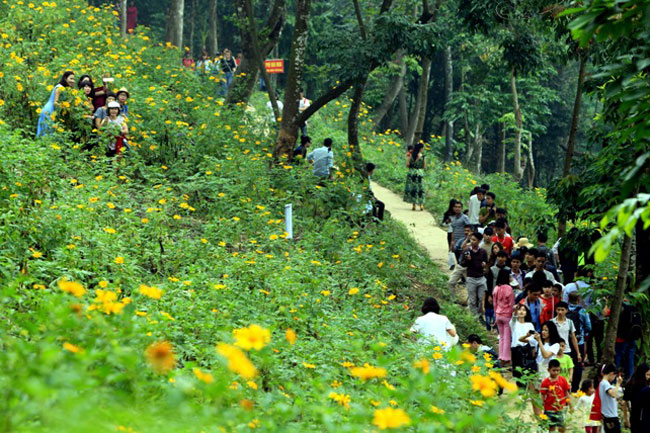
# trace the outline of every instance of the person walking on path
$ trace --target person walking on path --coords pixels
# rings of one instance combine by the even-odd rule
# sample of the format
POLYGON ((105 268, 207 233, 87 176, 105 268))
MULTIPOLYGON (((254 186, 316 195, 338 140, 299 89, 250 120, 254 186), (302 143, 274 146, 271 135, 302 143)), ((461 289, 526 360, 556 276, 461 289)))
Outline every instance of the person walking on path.
POLYGON ((75 76, 73 71, 66 71, 59 82, 53 88, 48 101, 42 109, 40 115, 37 127, 37 132, 36 136, 39 137, 52 134, 53 130, 51 125, 52 121, 52 116, 55 112, 56 109, 59 104, 59 99, 62 91, 67 87, 73 87, 75 84, 75 76))
POLYGON ((425 167, 425 160, 423 152, 423 143, 417 143, 411 155, 407 156, 407 160, 406 165, 408 169, 404 195, 404 201, 412 204, 412 210, 416 211, 416 206, 419 205, 422 212, 424 209, 424 196, 423 179, 425 167))
POLYGON ((482 301, 487 288, 486 279, 484 273, 485 266, 487 262, 487 255, 483 249, 478 247, 482 237, 480 234, 475 232, 470 235, 470 247, 462 253, 461 265, 467 268, 467 275, 466 284, 468 299, 468 305, 472 314, 479 317, 482 309, 482 301))
POLYGON ((499 334, 499 359, 502 364, 510 363, 511 359, 511 336, 510 321, 512 317, 514 308, 514 293, 510 284, 510 270, 505 268, 499 270, 496 280, 496 285, 492 293, 493 299, 493 303, 496 315, 496 324, 499 334))

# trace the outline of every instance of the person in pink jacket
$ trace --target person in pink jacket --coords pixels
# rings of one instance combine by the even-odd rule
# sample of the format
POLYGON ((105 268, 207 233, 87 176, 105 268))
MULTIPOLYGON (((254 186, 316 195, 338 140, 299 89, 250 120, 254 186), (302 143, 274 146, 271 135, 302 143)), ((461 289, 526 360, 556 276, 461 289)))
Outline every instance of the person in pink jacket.
POLYGON ((493 303, 496 316, 496 324, 499 334, 499 359, 503 365, 511 362, 511 330, 509 324, 512 317, 515 299, 514 298, 514 292, 510 284, 510 271, 507 269, 501 269, 498 274, 496 281, 496 285, 493 291, 493 303))

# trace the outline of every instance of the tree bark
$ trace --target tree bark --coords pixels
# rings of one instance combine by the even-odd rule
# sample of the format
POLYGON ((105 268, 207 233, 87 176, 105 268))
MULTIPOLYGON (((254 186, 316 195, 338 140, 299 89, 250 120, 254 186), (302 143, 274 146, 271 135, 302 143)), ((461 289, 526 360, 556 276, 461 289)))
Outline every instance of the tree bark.
POLYGON ((299 90, 301 86, 306 56, 306 51, 308 35, 311 0, 296 0, 295 19, 295 26, 292 41, 287 81, 285 89, 284 104, 281 123, 273 154, 274 158, 277 160, 285 156, 292 157, 292 150, 297 138, 299 112, 299 90))
POLYGON ((567 148, 563 170, 563 178, 570 174, 571 165, 575 150, 575 141, 578 127, 581 105, 582 92, 585 76, 586 63, 587 59, 585 55, 580 55, 580 65, 576 93, 573 110, 572 118, 569 135, 567 142, 567 148))
POLYGON ((533 150, 533 145, 532 134, 529 134, 528 147, 528 189, 532 189, 534 185, 535 173, 535 166, 533 150))
POLYGON ((266 85, 268 95, 276 121, 280 118, 281 114, 278 108, 276 94, 268 74, 264 65, 264 60, 261 56, 260 50, 258 45, 259 41, 257 29, 257 25, 255 18, 252 4, 252 0, 237 0, 238 8, 240 4, 244 8, 244 12, 247 17, 249 30, 252 36, 251 39, 252 44, 250 48, 256 63, 266 85))
MULTIPOLYGON (((444 86, 445 96, 445 111, 447 110, 451 100, 453 89, 453 59, 450 45, 443 50, 444 62, 444 66, 445 82, 444 86)), ((454 126, 452 120, 445 120, 445 146, 444 161, 449 162, 453 156, 453 136, 454 126)))
POLYGON ((177 47, 182 48, 183 46, 183 34, 184 0, 172 0, 167 16, 166 37, 166 41, 177 47))
POLYGON ((352 154, 353 168, 365 179, 367 175, 358 137, 359 121, 359 115, 362 102, 362 98, 365 88, 367 80, 367 77, 357 84, 355 86, 351 105, 348 117, 348 143, 349 149, 352 154))
POLYGON ((427 109, 430 75, 432 62, 431 58, 427 56, 423 62, 423 75, 421 83, 423 85, 419 93, 419 97, 421 101, 419 110, 417 114, 417 121, 413 137, 412 144, 420 142, 422 139, 423 132, 427 109))
POLYGON ((409 126, 406 140, 407 144, 416 144, 421 138, 424 122, 424 118, 426 114, 426 108, 428 93, 431 65, 431 58, 425 55, 422 59, 422 72, 418 87, 416 102, 409 126))
POLYGON ((475 151, 474 149, 475 157, 475 173, 479 174, 481 173, 482 161, 483 136, 481 132, 481 122, 477 122, 475 128, 474 139, 474 143, 475 151))
POLYGON ((127 36, 127 8, 128 4, 127 0, 120 0, 120 34, 122 38, 126 38, 127 36))
POLYGON ((627 284, 628 275, 630 260, 632 239, 626 234, 623 240, 615 291, 611 297, 610 315, 605 334, 603 356, 603 363, 613 363, 615 359, 615 346, 619 320, 627 284))
POLYGON ((392 77, 385 96, 380 106, 375 110, 375 114, 373 118, 373 123, 376 128, 380 128, 380 124, 389 111, 404 85, 404 76, 406 72, 406 66, 404 62, 404 51, 400 49, 401 50, 397 50, 395 63, 399 68, 397 74, 392 77))
MULTIPOLYGON (((227 105, 234 105, 248 102, 252 94, 258 79, 260 71, 259 66, 254 58, 252 37, 248 24, 248 20, 245 13, 240 17, 238 7, 238 17, 240 24, 239 29, 242 42, 242 59, 227 95, 225 101, 227 105)), ((258 41, 261 56, 264 60, 278 42, 285 21, 286 13, 286 5, 285 0, 275 0, 272 5, 271 12, 265 26, 258 34, 267 35, 263 40, 258 41)))
POLYGON ((399 93, 399 97, 398 104, 399 102, 400 124, 400 133, 403 138, 405 138, 408 130, 409 121, 408 114, 408 110, 406 94, 406 89, 403 85, 399 93))
POLYGON ((196 18, 197 0, 190 0, 191 13, 190 14, 190 24, 189 41, 187 44, 190 50, 190 53, 193 53, 194 38, 195 36, 196 18))
POLYGON ((207 40, 207 50, 210 57, 215 58, 219 50, 218 47, 218 0, 210 0, 209 11, 209 30, 207 40))
POLYGON ((516 181, 520 181, 522 177, 523 173, 521 161, 521 145, 522 123, 523 123, 521 109, 519 103, 516 82, 516 77, 515 70, 512 68, 510 80, 513 102, 513 107, 515 118, 515 129, 514 152, 514 160, 513 175, 516 181))
POLYGON ((498 144, 497 159, 498 157, 497 164, 497 172, 502 173, 506 173, 506 154, 505 131, 505 126, 501 123, 497 123, 498 133, 498 144))

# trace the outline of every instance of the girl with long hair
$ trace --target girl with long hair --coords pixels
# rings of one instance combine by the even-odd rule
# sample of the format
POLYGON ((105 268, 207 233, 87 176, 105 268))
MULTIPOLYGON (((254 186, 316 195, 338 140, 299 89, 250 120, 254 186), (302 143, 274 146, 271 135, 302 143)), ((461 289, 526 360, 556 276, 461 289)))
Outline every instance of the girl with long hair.
POLYGON ((62 77, 52 90, 49 99, 41 111, 38 123, 36 136, 39 137, 52 134, 53 130, 51 125, 52 121, 52 116, 55 112, 56 109, 59 104, 59 99, 62 91, 67 87, 73 87, 75 84, 75 76, 73 71, 65 71, 62 77))
POLYGON ((424 211, 424 200, 425 194, 423 186, 423 180, 425 165, 425 159, 422 152, 424 147, 423 143, 417 143, 414 148, 413 152, 407 158, 406 165, 408 169, 405 188, 404 197, 405 201, 412 204, 412 210, 416 211, 416 205, 420 205, 420 210, 424 211))
POLYGON ((629 416, 630 428, 632 433, 642 433, 644 430, 641 421, 642 412, 641 411, 642 407, 641 400, 642 400, 641 391, 650 385, 650 366, 646 363, 641 363, 636 369, 625 385, 623 398, 624 402, 624 409, 628 409, 629 416))

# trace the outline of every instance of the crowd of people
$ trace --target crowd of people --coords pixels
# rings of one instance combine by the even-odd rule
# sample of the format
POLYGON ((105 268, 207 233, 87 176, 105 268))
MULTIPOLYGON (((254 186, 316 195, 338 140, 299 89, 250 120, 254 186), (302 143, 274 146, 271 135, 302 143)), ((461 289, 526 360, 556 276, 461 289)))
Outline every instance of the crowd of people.
POLYGON ((212 58, 209 54, 207 50, 203 50, 202 54, 199 60, 195 61, 192 57, 188 48, 186 50, 182 60, 183 67, 196 71, 200 76, 220 76, 222 80, 222 94, 226 93, 231 84, 242 59, 241 53, 234 57, 231 49, 225 48, 218 58, 212 58))
MULTIPOLYGON (((506 208, 497 206, 497 195, 485 184, 475 188, 468 196, 466 210, 463 201, 452 199, 442 221, 448 232, 449 264, 452 270, 447 286, 451 293, 457 293, 460 284, 464 285, 469 310, 486 329, 498 337, 498 350, 492 351, 498 366, 511 371, 518 385, 541 394, 543 407, 533 403, 535 414, 546 420, 552 431, 565 431, 567 406, 580 413, 579 417, 587 433, 601 432, 610 433, 622 431, 617 402, 623 400, 621 405, 624 423, 633 433, 650 432, 650 368, 647 363, 635 359, 636 344, 641 335, 640 312, 631 304, 625 301, 618 325, 615 364, 602 363, 603 334, 609 314, 607 302, 596 298, 592 285, 595 279, 591 265, 579 266, 576 272, 565 261, 580 261, 563 256, 561 240, 549 247, 547 234, 539 230, 535 246, 525 237, 513 238, 506 208), (569 404, 571 393, 580 397, 569 404), (585 367, 590 368, 591 374, 585 374, 585 367)), ((459 339, 449 318, 439 314, 439 305, 432 299, 427 299, 422 309, 423 316, 417 319, 412 329, 431 343, 453 346, 459 339)), ((420 155, 421 147, 415 146, 407 156, 408 176, 406 182, 405 197, 413 206, 422 205, 421 171, 424 167, 424 157, 420 155)), ((473 334, 467 343, 479 343, 484 351, 492 350, 473 334)))
POLYGON ((102 85, 97 87, 89 74, 82 75, 77 81, 74 71, 66 71, 53 88, 47 102, 41 110, 38 122, 36 136, 40 137, 51 135, 54 130, 54 122, 58 110, 62 104, 62 96, 66 89, 75 87, 83 92, 86 98, 84 102, 86 129, 91 132, 85 139, 84 149, 90 149, 101 143, 105 143, 107 156, 121 155, 124 150, 130 148, 126 137, 129 131, 127 121, 129 113, 128 104, 130 94, 126 87, 122 87, 114 93, 110 88, 115 80, 107 75, 102 77, 102 85))

